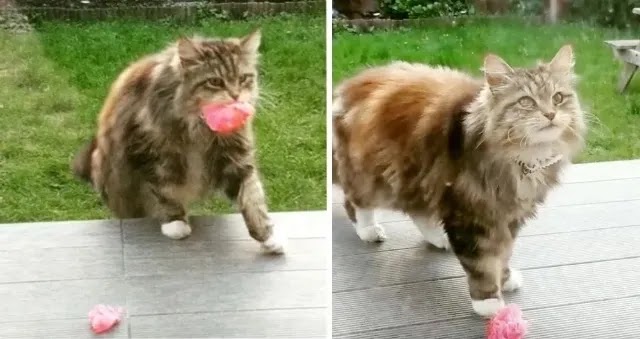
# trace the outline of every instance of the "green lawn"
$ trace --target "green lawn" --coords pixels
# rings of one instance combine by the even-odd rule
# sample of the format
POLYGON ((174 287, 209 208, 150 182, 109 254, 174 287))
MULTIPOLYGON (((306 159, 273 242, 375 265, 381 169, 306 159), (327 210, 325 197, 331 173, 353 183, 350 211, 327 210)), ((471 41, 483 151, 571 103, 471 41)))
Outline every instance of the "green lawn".
POLYGON ((588 147, 577 161, 584 162, 640 158, 640 79, 634 79, 625 96, 616 93, 617 78, 621 67, 603 41, 609 39, 629 39, 640 38, 640 32, 632 33, 601 29, 584 25, 533 26, 510 21, 494 21, 489 24, 471 24, 454 28, 406 29, 359 35, 346 32, 336 33, 333 44, 333 79, 335 83, 368 65, 384 64, 392 60, 402 60, 445 65, 466 70, 478 75, 485 53, 490 52, 496 53, 513 65, 520 66, 532 65, 538 60, 549 60, 564 43, 573 43, 576 55, 576 71, 581 78, 579 90, 584 107, 590 114, 590 133, 588 137, 588 147))
MULTIPOLYGON (((74 179, 69 170, 69 160, 80 146, 94 133, 96 116, 112 81, 129 62, 145 54, 154 52, 181 35, 197 33, 208 36, 242 35, 259 26, 263 28, 262 91, 265 99, 256 119, 259 161, 272 210, 324 209, 326 205, 325 62, 325 40, 324 19, 320 17, 280 17, 247 22, 208 22, 193 26, 152 23, 121 22, 85 24, 43 24, 31 35, 10 36, 0 31, 0 180, 0 222, 56 220, 102 218, 109 216, 94 192, 86 185, 74 179)), ((197 214, 230 211, 228 203, 208 202, 196 207, 197 214)))

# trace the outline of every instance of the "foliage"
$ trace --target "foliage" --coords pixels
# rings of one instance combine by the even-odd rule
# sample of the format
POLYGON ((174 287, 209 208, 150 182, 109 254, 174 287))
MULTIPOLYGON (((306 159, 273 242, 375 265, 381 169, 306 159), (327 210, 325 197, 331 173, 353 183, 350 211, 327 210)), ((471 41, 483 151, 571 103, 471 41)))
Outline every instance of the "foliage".
MULTIPOLYGON (((150 7, 159 7, 175 5, 180 6, 189 3, 195 3, 199 4, 206 3, 219 3, 242 2, 247 2, 247 0, 83 0, 15 0, 16 4, 21 7, 52 7, 75 8, 99 8, 122 7, 135 7, 139 6, 150 7)), ((257 2, 263 2, 267 1, 272 2, 301 1, 303 2, 312 0, 250 0, 257 2)))
POLYGON ((632 23, 638 23, 638 15, 632 14, 632 9, 636 7, 640 7, 640 0, 601 0, 597 1, 589 0, 573 0, 571 3, 570 12, 573 17, 580 18, 592 21, 600 25, 621 28, 626 28, 630 27, 632 23))
POLYGON ((468 0, 385 0, 381 0, 380 6, 383 13, 388 17, 396 19, 417 18, 437 17, 446 16, 452 16, 450 17, 472 14, 473 9, 468 0))
POLYGON ((403 30, 379 30, 371 34, 354 34, 344 31, 336 33, 333 40, 333 82, 338 83, 366 66, 383 65, 395 60, 445 65, 479 75, 484 55, 489 52, 497 54, 514 66, 532 66, 539 60, 549 60, 563 44, 570 43, 574 46, 576 58, 576 72, 580 79, 578 92, 589 121, 588 146, 577 161, 584 162, 640 158, 640 78, 633 78, 626 95, 619 95, 615 89, 621 68, 619 63, 612 58, 610 49, 603 44, 604 40, 629 38, 629 33, 596 26, 586 23, 561 23, 554 25, 533 25, 510 19, 493 19, 469 23, 454 27, 442 27, 434 26, 427 29, 415 28, 403 30))
MULTIPOLYGON (((110 215, 90 187, 73 178, 69 169, 69 160, 95 131, 96 118, 108 89, 120 70, 137 58, 165 47, 171 41, 181 36, 241 36, 260 26, 263 31, 261 81, 261 98, 255 121, 257 148, 260 169, 271 211, 321 209, 326 208, 325 19, 317 16, 291 15, 230 22, 211 19, 194 24, 175 24, 118 20, 112 22, 78 23, 43 22, 34 33, 15 35, 0 30, 0 125, 5 127, 0 134, 0 222, 36 221, 103 218, 110 215)), ((195 207, 194 215, 235 211, 223 199, 209 199, 195 207)))

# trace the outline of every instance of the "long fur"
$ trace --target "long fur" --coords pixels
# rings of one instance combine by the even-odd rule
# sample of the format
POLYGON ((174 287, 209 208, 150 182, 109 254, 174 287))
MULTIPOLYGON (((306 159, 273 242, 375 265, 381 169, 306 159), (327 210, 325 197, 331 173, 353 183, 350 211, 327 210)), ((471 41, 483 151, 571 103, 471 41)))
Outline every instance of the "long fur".
POLYGON ((181 39, 158 53, 144 57, 128 66, 112 85, 98 118, 98 127, 95 136, 77 155, 72 164, 73 172, 80 178, 90 182, 117 218, 153 217, 168 225, 168 233, 178 225, 181 229, 180 237, 189 233, 187 211, 189 204, 216 191, 221 191, 239 206, 251 235, 260 242, 266 241, 272 234, 272 225, 267 213, 267 209, 254 155, 255 149, 251 120, 239 130, 230 134, 219 134, 210 130, 202 120, 201 105, 239 100, 255 104, 258 97, 258 50, 261 34, 257 31, 242 38, 210 39, 197 37, 181 39), (176 220, 185 224, 170 224, 176 220))
POLYGON ((583 115, 574 89, 573 56, 570 47, 564 47, 551 62, 531 68, 513 69, 497 56, 488 55, 485 61, 485 79, 479 79, 449 68, 399 62, 368 69, 341 83, 334 93, 333 124, 334 132, 333 153, 334 182, 344 188, 346 213, 358 225, 357 211, 379 208, 389 208, 407 213, 415 220, 439 220, 433 227, 443 225, 453 248, 469 277, 470 293, 473 300, 501 299, 501 284, 510 278, 508 263, 514 239, 525 220, 533 217, 550 190, 558 184, 560 172, 583 146, 585 127, 583 115), (563 159, 533 173, 525 173, 522 164, 534 163, 551 155, 560 155, 563 159), (551 121, 550 116, 555 127, 547 127, 551 121))

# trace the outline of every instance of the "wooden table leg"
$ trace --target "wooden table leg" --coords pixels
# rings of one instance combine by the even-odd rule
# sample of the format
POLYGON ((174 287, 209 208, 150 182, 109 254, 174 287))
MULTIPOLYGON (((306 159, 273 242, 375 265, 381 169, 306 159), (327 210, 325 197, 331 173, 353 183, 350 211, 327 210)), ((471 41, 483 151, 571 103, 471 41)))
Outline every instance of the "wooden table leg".
POLYGON ((618 84, 618 90, 621 94, 625 91, 634 75, 638 68, 638 66, 630 63, 625 63, 623 67, 622 74, 621 72, 618 84))

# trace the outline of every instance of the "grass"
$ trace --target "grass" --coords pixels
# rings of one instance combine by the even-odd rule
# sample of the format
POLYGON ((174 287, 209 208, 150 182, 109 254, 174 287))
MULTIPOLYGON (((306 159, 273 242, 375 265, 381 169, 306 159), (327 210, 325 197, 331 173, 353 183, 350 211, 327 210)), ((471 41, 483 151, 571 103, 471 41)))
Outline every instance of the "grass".
POLYGON ((564 24, 552 26, 532 26, 520 22, 495 20, 490 23, 472 24, 451 28, 407 29, 360 35, 344 32, 336 33, 333 44, 333 78, 336 83, 366 66, 384 64, 393 60, 401 60, 444 65, 465 70, 479 76, 483 58, 487 52, 497 53, 513 66, 531 66, 538 60, 550 60, 564 43, 574 44, 577 63, 575 72, 580 76, 579 91, 584 108, 592 115, 587 148, 576 161, 587 162, 640 158, 640 79, 634 79, 624 96, 616 93, 616 85, 621 66, 613 57, 610 49, 602 41, 610 39, 640 39, 640 32, 625 32, 603 29, 580 24, 564 24))
MULTIPOLYGON (((37 221, 104 218, 110 216, 96 194, 86 185, 74 179, 69 170, 69 161, 78 148, 94 133, 96 117, 110 84, 128 63, 145 54, 155 52, 181 35, 200 34, 208 36, 244 35, 259 25, 263 31, 261 85, 268 102, 258 112, 256 123, 259 164, 271 210, 325 209, 326 204, 325 63, 324 18, 318 17, 292 16, 262 19, 250 22, 206 22, 193 26, 175 25, 167 23, 107 22, 88 24, 47 23, 39 26, 35 34, 15 36, 0 33, 0 125, 4 129, 0 133, 0 222, 37 221)), ((195 213, 230 212, 229 203, 208 201, 195 207, 195 213)))

